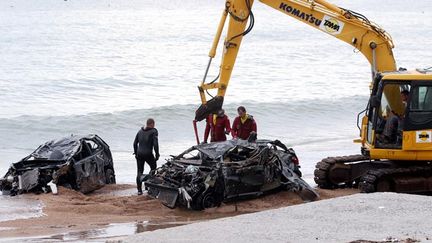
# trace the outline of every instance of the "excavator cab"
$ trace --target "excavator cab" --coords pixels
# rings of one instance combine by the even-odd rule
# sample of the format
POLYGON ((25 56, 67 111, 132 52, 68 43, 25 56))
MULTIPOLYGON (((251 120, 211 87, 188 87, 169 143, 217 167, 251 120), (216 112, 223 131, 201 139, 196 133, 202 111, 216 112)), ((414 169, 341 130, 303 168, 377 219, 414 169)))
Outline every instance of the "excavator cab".
POLYGON ((368 141, 375 144, 375 148, 381 148, 385 149, 387 148, 402 149, 402 132, 407 110, 407 103, 411 86, 409 82, 391 81, 386 82, 381 82, 379 92, 375 97, 375 104, 371 105, 372 112, 371 121, 372 128, 375 132, 373 138, 372 136, 368 137, 368 141))
POLYGON ((315 174, 315 181, 320 188, 333 188, 351 186, 358 186, 362 192, 389 191, 398 192, 432 192, 432 70, 421 70, 409 71, 403 70, 399 71, 378 73, 373 82, 369 103, 360 128, 362 145, 361 155, 330 157, 325 158, 316 164, 315 174))
POLYGON ((368 119, 363 147, 364 147, 363 154, 373 159, 408 160, 432 160, 432 154, 432 135, 432 72, 422 71, 400 71, 381 74, 375 80, 375 86, 372 92, 367 115, 368 119))

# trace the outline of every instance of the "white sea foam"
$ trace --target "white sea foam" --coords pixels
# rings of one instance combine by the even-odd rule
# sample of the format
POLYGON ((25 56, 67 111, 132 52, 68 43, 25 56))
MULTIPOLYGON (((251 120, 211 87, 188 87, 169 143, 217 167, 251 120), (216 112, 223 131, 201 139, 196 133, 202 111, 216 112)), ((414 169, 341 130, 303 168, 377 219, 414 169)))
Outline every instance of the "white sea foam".
MULTIPOLYGON (((43 215, 42 208, 43 208, 43 204, 37 200, 26 198, 23 196, 10 197, 10 196, 0 194, 0 222, 9 220, 18 219, 30 218, 35 217, 39 217, 43 215)), ((7 229, 2 229, 5 230, 7 229)))

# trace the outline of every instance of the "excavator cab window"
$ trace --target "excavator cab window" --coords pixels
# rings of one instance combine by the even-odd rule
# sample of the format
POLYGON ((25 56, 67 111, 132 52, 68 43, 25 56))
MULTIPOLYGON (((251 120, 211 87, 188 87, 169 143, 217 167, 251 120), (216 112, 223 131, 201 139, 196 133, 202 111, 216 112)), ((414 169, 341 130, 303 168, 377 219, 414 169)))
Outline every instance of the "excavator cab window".
POLYGON ((410 92, 410 85, 406 83, 400 83, 400 81, 396 83, 386 82, 380 92, 380 103, 376 110, 376 121, 375 125, 376 143, 376 148, 391 148, 400 149, 402 146, 402 133, 404 125, 407 104, 410 92))
POLYGON ((410 95, 410 99, 405 130, 411 131, 415 130, 432 129, 432 86, 431 82, 418 82, 413 88, 410 95))

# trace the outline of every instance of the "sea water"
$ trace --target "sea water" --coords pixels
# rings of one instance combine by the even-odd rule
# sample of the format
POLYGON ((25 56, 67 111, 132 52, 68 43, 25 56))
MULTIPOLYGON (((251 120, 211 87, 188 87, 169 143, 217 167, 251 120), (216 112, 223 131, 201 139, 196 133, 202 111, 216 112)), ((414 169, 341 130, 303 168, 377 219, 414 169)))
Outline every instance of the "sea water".
MULTIPOLYGON (((136 168, 132 145, 136 133, 149 117, 154 118, 159 131, 160 153, 159 165, 173 154, 178 154, 195 143, 192 122, 195 110, 200 104, 197 86, 202 80, 208 60, 208 54, 224 5, 223 0, 160 0, 156 1, 120 0, 2 0, 0 7, 0 173, 5 173, 10 164, 26 156, 45 141, 74 134, 97 133, 111 146, 118 183, 134 183, 136 168)), ((313 185, 314 164, 326 156, 358 154, 361 147, 351 141, 358 137, 357 114, 366 108, 371 77, 369 63, 363 55, 350 46, 256 1, 254 6, 255 22, 253 30, 244 37, 226 95, 224 107, 232 122, 236 115, 236 108, 242 104, 258 123, 258 138, 279 139, 297 152, 305 179, 313 185)), ((393 36, 397 66, 410 69, 432 67, 431 53, 432 39, 432 6, 429 1, 382 0, 350 1, 332 1, 339 6, 359 12, 378 24, 393 36)), ((209 70, 208 81, 217 76, 222 49, 221 44, 209 70)), ((204 122, 199 125, 202 140, 204 122)))

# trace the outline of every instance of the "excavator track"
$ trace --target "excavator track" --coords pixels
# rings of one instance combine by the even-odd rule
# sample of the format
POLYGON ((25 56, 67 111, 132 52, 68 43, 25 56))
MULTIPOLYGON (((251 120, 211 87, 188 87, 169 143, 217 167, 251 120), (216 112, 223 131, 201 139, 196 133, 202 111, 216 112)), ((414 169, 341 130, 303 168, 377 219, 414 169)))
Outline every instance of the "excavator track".
POLYGON ((328 189, 332 189, 342 187, 352 186, 355 179, 352 175, 353 170, 350 164, 360 162, 369 162, 369 157, 362 155, 350 155, 348 156, 328 157, 323 159, 316 164, 316 168, 314 172, 314 179, 318 186, 322 188, 328 189))
POLYGON ((432 162, 420 162, 415 165, 407 166, 413 162, 382 160, 370 160, 367 156, 359 155, 349 155, 351 156, 329 157, 324 159, 317 163, 314 173, 314 179, 319 188, 330 189, 352 187, 358 187, 361 192, 369 193, 372 192, 402 192, 409 193, 432 192, 432 162))
POLYGON ((432 192, 432 166, 428 165, 424 166, 401 167, 393 168, 383 168, 369 171, 360 178, 359 189, 363 192, 369 193, 372 192, 382 192, 386 191, 411 193, 424 192, 432 192))

